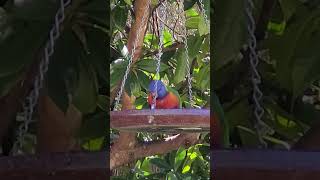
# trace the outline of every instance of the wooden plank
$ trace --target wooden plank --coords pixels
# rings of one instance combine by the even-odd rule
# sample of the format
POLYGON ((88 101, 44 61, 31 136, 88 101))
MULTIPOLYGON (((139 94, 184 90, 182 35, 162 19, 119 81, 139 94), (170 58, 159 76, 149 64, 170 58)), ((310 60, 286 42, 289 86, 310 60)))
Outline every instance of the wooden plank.
POLYGON ((214 180, 233 180, 237 179, 252 180, 314 180, 320 180, 320 152, 303 152, 293 151, 251 150, 216 150, 211 152, 213 157, 212 176, 214 180))
POLYGON ((180 131, 189 131, 193 132, 204 131, 210 131, 210 109, 157 109, 155 110, 134 110, 114 111, 110 112, 111 121, 110 124, 111 128, 122 130, 131 131, 152 131, 156 132, 159 131, 163 132, 180 131))
POLYGON ((80 153, 59 153, 49 154, 18 156, 11 157, 7 156, 0 157, 0 174, 1 180, 68 180, 96 180, 107 179, 109 176, 109 172, 107 166, 107 152, 84 153, 82 152, 80 153))

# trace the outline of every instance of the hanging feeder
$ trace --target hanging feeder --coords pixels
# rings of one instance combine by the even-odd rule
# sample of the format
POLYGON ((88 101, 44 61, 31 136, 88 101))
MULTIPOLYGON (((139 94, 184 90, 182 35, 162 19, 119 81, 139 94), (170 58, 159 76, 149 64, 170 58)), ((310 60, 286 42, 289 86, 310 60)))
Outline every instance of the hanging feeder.
MULTIPOLYGON (((206 132, 210 131, 210 109, 155 109, 155 100, 157 97, 157 92, 150 109, 138 110, 132 110, 110 111, 110 124, 111 128, 117 129, 121 131, 150 132, 167 132, 171 133, 188 132, 206 132)), ((187 74, 188 90, 189 100, 191 105, 193 104, 193 100, 191 80, 191 76, 189 62, 187 39, 187 31, 185 27, 184 32, 184 39, 187 69, 187 74)), ((159 50, 158 54, 155 57, 157 64, 156 73, 154 74, 159 75, 160 68, 160 64, 162 52, 163 40, 163 33, 164 26, 163 22, 159 24, 160 33, 159 50)), ((130 66, 132 62, 132 55, 131 55, 129 59, 129 63, 126 70, 121 86, 116 98, 115 109, 118 107, 120 100, 128 74, 130 70, 130 66)), ((166 18, 166 14, 165 5, 161 3, 160 9, 160 13, 163 13, 158 17, 166 18)), ((137 45, 135 40, 132 52, 133 55, 137 45)), ((146 20, 146 13, 142 20, 146 20)), ((155 83, 155 89, 157 89, 157 83, 155 83)), ((186 21, 183 15, 183 21, 186 21)), ((141 28, 137 31, 140 32, 141 28)))
POLYGON ((133 131, 156 132, 210 132, 210 109, 156 109, 154 110, 132 110, 114 111, 110 112, 111 121, 109 127, 124 131, 133 131))

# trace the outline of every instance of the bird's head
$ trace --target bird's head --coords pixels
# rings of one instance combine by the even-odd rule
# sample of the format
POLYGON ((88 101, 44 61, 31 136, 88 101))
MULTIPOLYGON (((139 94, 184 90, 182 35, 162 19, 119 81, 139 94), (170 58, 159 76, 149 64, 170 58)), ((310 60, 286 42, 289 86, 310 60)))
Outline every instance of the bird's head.
POLYGON ((149 85, 149 93, 154 97, 157 91, 158 98, 160 99, 166 96, 167 94, 167 90, 165 86, 162 81, 158 80, 152 80, 149 85), (155 85, 157 82, 157 90, 155 86, 155 85))

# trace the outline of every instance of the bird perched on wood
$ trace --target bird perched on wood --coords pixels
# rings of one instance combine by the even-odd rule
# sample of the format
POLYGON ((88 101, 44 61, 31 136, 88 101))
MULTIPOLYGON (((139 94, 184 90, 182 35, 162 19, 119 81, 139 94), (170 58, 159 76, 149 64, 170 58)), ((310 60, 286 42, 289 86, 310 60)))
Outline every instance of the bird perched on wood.
POLYGON ((156 97, 155 96, 157 92, 156 104, 155 108, 158 109, 172 109, 181 108, 181 102, 180 97, 177 91, 170 87, 166 87, 161 80, 152 80, 149 85, 148 104, 149 102, 150 107, 152 106, 154 97, 156 97), (157 88, 155 87, 155 83, 157 83, 157 88))

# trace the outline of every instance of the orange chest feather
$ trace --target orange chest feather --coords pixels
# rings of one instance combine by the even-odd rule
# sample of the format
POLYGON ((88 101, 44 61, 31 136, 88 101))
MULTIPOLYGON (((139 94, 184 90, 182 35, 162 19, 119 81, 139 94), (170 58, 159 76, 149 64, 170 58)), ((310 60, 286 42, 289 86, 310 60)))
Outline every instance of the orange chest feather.
MULTIPOLYGON (((161 99, 157 99, 156 102, 156 108, 159 109, 170 109, 179 108, 179 100, 177 96, 176 96, 171 92, 169 92, 168 95, 161 99)), ((152 104, 152 98, 150 94, 148 97, 148 103, 151 104, 152 104)))

